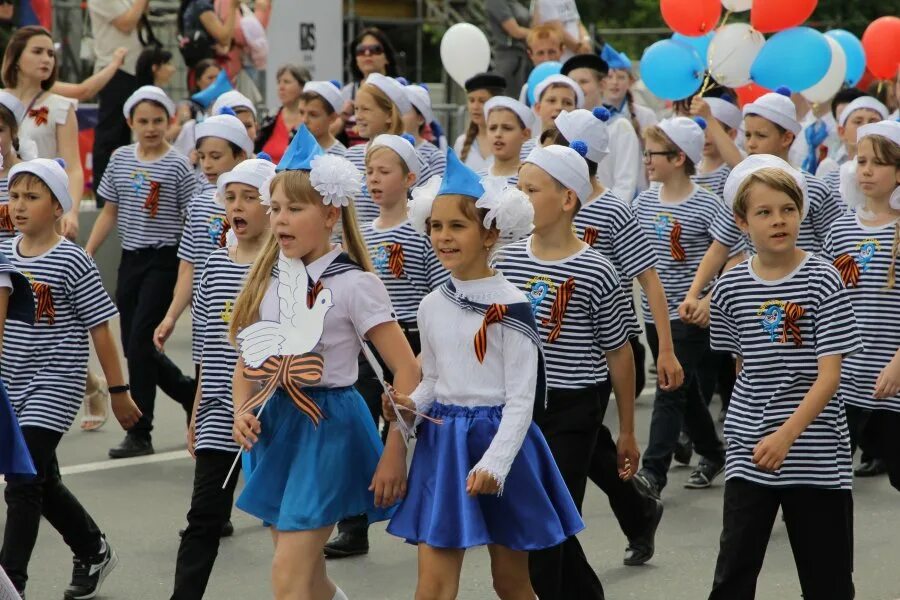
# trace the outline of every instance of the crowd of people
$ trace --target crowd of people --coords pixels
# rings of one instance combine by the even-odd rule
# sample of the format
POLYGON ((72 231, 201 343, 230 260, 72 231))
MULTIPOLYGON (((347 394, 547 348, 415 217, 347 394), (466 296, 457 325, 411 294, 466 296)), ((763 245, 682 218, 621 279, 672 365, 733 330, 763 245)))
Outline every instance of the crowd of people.
MULTIPOLYGON (((2 456, 7 512, 0 567, 24 599, 41 515, 62 535, 75 560, 65 599, 93 598, 118 561, 114 543, 61 480, 56 449, 81 410, 83 430, 103 427, 110 412, 126 433, 110 459, 152 455, 156 389, 182 406, 195 470, 191 502, 174 567, 173 600, 202 598, 234 506, 265 523, 273 532, 272 588, 275 598, 347 599, 327 574, 324 559, 367 553, 369 524, 388 520, 387 533, 418 546, 417 598, 455 598, 466 549, 488 545, 495 594, 504 599, 603 599, 603 586, 578 541, 588 480, 604 492, 627 541, 622 563, 632 567, 652 560, 672 462, 698 461, 680 486, 706 490, 724 473, 723 528, 709 599, 753 599, 773 524, 781 508, 805 599, 853 599, 853 455, 863 450, 857 477, 885 473, 900 492, 900 327, 885 326, 900 310, 895 274, 900 248, 900 76, 882 99, 851 88, 837 93, 828 112, 812 111, 783 87, 739 108, 733 90, 716 87, 658 114, 638 101, 631 60, 608 44, 595 50, 571 2, 538 2, 532 15, 513 2, 490 2, 496 69, 465 81, 469 126, 452 144, 445 139, 427 87, 401 78, 389 36, 366 28, 350 43, 352 81, 315 81, 303 66, 283 65, 277 72, 279 108, 260 123, 257 102, 234 88, 216 95, 205 109, 187 110, 161 89, 173 75, 170 52, 137 39, 147 0, 88 1, 96 31, 106 31, 95 76, 76 89, 56 81, 58 63, 51 34, 38 26, 17 29, 4 54, 0 98, 0 296, 3 402, 17 421, 18 457, 2 456), (81 248, 76 242, 84 184, 77 151, 76 97, 102 87, 94 175, 100 213, 81 248), (646 339, 655 391, 647 446, 642 453, 635 437, 634 404, 647 382, 646 339), (113 299, 106 292, 93 257, 106 242, 122 248, 113 299), (176 365, 165 352, 170 336, 189 309, 192 365, 176 365), (562 70, 529 87, 529 66, 559 59, 562 70), (617 431, 603 422, 611 398, 617 403, 617 431), (810 149, 808 128, 825 129, 820 144, 810 149), (104 378, 87 369, 92 346, 104 378), (714 397, 721 399, 722 415, 709 411, 714 397)), ((219 49, 195 62, 191 83, 200 92, 240 70, 242 49, 232 46, 238 7, 233 1, 186 0, 179 15, 193 41, 200 26, 219 49)))

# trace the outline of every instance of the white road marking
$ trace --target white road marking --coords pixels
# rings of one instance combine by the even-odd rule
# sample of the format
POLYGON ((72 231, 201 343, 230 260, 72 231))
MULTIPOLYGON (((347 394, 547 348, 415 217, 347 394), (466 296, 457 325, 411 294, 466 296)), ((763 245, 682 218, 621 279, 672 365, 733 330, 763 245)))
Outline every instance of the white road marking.
MULTIPOLYGON (((88 463, 67 466, 60 469, 61 475, 65 476, 69 475, 110 470, 135 466, 146 464, 152 464, 190 458, 190 454, 185 450, 179 450, 138 457, 119 459, 112 459, 88 463)), ((0 475, 0 485, 5 485, 4 479, 0 475)))

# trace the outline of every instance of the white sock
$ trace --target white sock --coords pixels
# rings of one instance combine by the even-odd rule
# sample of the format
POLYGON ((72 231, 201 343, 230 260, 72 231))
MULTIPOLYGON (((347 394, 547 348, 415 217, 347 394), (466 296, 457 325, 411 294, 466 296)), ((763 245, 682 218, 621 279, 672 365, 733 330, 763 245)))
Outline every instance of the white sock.
POLYGON ((347 596, 340 588, 336 586, 336 590, 332 600, 349 600, 347 596))

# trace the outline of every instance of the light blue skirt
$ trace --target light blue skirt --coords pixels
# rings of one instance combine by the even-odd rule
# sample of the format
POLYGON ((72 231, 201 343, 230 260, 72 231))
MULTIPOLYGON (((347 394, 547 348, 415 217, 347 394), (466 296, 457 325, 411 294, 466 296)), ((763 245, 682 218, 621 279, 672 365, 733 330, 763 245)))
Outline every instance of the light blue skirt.
POLYGON ((381 509, 374 506, 374 494, 368 490, 383 449, 370 413, 363 399, 353 387, 338 388, 309 388, 304 390, 321 408, 325 416, 317 426, 295 406, 280 388, 269 401, 260 416, 261 434, 251 451, 244 454, 243 463, 245 485, 236 503, 237 507, 281 531, 311 530, 334 524, 347 517, 366 514, 370 523, 390 519, 394 509, 381 509))

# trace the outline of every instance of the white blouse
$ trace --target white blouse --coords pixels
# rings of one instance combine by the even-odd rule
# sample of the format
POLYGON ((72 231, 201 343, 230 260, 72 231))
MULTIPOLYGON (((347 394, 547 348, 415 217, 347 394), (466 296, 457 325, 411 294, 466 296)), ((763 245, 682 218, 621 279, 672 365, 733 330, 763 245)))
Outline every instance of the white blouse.
MULTIPOLYGON (((474 140, 465 159, 464 164, 475 172, 482 171, 493 165, 494 157, 491 153, 488 157, 481 156, 480 148, 476 140, 474 140)), ((462 151, 465 140, 465 134, 461 134, 456 140, 454 144, 454 151, 461 160, 462 151)))
POLYGON ((21 141, 30 140, 36 145, 36 158, 54 159, 59 157, 59 150, 57 136, 57 127, 67 124, 70 109, 77 109, 77 100, 53 94, 44 93, 28 113, 19 127, 19 136, 21 141), (47 108, 46 115, 38 116, 42 108, 47 108), (40 111, 34 114, 33 111, 40 111))
MULTIPOLYGON (((411 395, 419 412, 427 413, 434 402, 467 407, 502 406, 502 417, 498 430, 486 452, 471 471, 488 471, 502 485, 531 423, 537 378, 538 349, 531 339, 518 331, 500 324, 489 325, 487 332, 487 350, 482 364, 478 362, 474 349, 474 339, 485 318, 473 310, 463 310, 439 289, 425 297, 418 310, 418 322, 421 336, 423 380, 411 395)), ((492 277, 470 281, 451 279, 459 295, 479 304, 511 304, 525 301, 524 294, 498 273, 492 277)))

